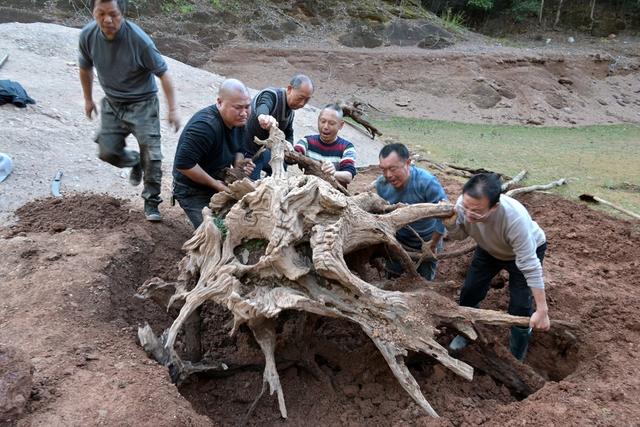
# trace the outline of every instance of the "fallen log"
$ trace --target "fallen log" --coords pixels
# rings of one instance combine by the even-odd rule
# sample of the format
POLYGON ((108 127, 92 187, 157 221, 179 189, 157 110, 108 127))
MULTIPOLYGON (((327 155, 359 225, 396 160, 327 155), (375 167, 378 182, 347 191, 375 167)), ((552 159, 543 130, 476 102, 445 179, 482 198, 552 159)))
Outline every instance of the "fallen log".
MULTIPOLYGON (((408 274, 420 280, 411 257, 395 238, 397 230, 422 218, 443 218, 452 215, 453 206, 449 204, 432 204, 396 205, 391 211, 383 199, 371 192, 350 197, 318 177, 305 175, 287 176, 283 172, 283 156, 272 156, 273 176, 254 182, 245 179, 230 184, 228 192, 214 194, 209 208, 203 208, 204 221, 183 247, 187 255, 180 263, 178 283, 167 283, 159 279, 148 282, 142 295, 153 295, 156 289, 175 289, 167 304, 181 306, 172 326, 154 341, 144 327, 139 329, 140 341, 149 343, 150 353, 171 370, 173 378, 182 378, 195 368, 182 360, 175 347, 178 334, 194 311, 208 300, 220 305, 233 313, 232 334, 243 324, 251 330, 265 357, 262 389, 248 413, 267 390, 276 395, 281 416, 288 417, 284 394, 275 363, 275 319, 284 311, 295 310, 321 316, 346 319, 358 325, 377 347, 402 387, 427 414, 436 417, 438 412, 430 405, 404 361, 409 351, 430 355, 444 366, 467 380, 472 380, 474 370, 470 365, 452 356, 436 339, 440 325, 450 326, 474 341, 477 337, 476 325, 528 325, 530 319, 494 311, 463 307, 427 286, 410 292, 384 290, 364 280, 352 271, 345 257, 372 247, 383 246, 408 274), (236 254, 236 248, 256 239, 266 242, 258 260, 252 263, 236 254), (192 281, 196 284, 190 289, 185 285, 192 281)), ((283 133, 273 131, 267 144, 285 144, 283 133)))

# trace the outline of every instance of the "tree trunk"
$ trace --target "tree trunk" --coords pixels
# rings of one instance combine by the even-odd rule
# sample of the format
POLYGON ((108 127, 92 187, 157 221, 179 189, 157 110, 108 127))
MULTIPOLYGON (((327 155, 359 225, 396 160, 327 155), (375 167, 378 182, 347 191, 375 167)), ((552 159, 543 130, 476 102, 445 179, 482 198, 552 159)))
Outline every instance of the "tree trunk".
POLYGON ((561 12, 563 1, 564 0, 559 0, 557 11, 556 13, 556 17, 553 25, 553 29, 556 30, 560 21, 561 12))

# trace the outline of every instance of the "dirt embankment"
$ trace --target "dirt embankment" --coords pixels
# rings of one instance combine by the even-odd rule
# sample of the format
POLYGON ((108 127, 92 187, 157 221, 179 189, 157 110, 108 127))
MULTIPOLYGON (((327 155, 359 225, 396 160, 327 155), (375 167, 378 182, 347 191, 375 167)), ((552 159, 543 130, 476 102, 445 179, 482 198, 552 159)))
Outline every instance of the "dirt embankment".
MULTIPOLYGON (((164 2, 150 0, 132 3, 129 15, 153 37, 162 53, 183 62, 220 74, 241 78, 256 88, 285 84, 294 73, 308 73, 317 83, 316 105, 354 97, 366 101, 382 111, 373 117, 399 116, 470 122, 568 126, 577 125, 640 122, 640 58, 637 48, 639 37, 624 32, 611 39, 567 32, 535 30, 531 36, 518 36, 518 42, 490 39, 466 30, 451 28, 425 10, 407 1, 399 5, 381 1, 344 2, 336 0, 320 3, 307 0, 239 3, 213 2, 203 0, 164 2)), ((51 21, 77 26, 85 25, 91 19, 82 0, 58 0, 35 7, 11 0, 0 10, 0 21, 51 21)))
MULTIPOLYGON (((167 326, 170 319, 154 304, 134 299, 135 289, 146 279, 155 276, 174 278, 181 245, 190 233, 175 211, 163 224, 147 224, 128 203, 106 196, 80 195, 61 201, 48 199, 31 203, 19 210, 20 222, 4 234, 0 249, 6 261, 0 268, 3 277, 0 342, 14 346, 28 355, 34 367, 31 397, 19 425, 52 424, 93 425, 137 424, 142 425, 232 425, 239 421, 262 385, 262 356, 249 331, 241 329, 235 337, 227 336, 228 315, 223 308, 208 304, 204 310, 203 344, 206 357, 223 361, 233 368, 223 377, 195 377, 177 389, 169 382, 166 370, 149 360, 136 341, 136 327, 149 318, 156 331, 167 326)), ((637 225, 588 210, 572 202, 541 193, 523 197, 523 201, 547 234, 550 246, 544 266, 551 317, 579 322, 581 327, 575 341, 552 333, 535 333, 527 363, 549 380, 544 388, 520 401, 505 387, 480 371, 471 383, 459 378, 426 357, 411 357, 409 366, 429 400, 443 418, 436 420, 424 416, 397 383, 378 351, 359 329, 345 322, 327 319, 319 321, 308 346, 323 374, 316 377, 289 356, 299 354, 296 330, 300 318, 294 312, 282 322, 278 342, 279 365, 292 425, 408 425, 523 425, 633 425, 640 415, 635 399, 640 389, 637 354, 640 331, 638 278, 640 235, 637 225)), ((250 422, 256 425, 279 423, 277 404, 273 398, 263 398, 250 422)), ((469 258, 442 261, 439 270, 439 278, 462 282, 469 258)), ((506 310, 508 291, 494 288, 482 307, 506 310)), ((359 174, 354 188, 362 188, 378 173, 375 169, 359 174)), ((451 197, 460 192, 460 182, 441 177, 451 197)), ((507 331, 495 329, 496 339, 506 342, 507 331)), ((442 290, 455 299, 458 287, 442 290)), ((452 335, 443 329, 442 342, 446 343, 452 335)))

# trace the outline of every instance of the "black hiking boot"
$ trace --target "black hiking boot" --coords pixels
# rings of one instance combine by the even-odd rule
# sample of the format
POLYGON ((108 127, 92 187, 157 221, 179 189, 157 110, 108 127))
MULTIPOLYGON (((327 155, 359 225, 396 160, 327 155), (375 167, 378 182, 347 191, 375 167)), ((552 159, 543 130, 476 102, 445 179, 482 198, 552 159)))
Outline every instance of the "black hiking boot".
POLYGON ((158 222, 162 220, 162 216, 161 215, 157 204, 153 204, 146 201, 145 200, 144 207, 144 212, 146 220, 153 222, 158 222))
POLYGON ((133 187, 137 186, 141 183, 142 179, 142 175, 143 173, 141 163, 139 163, 132 167, 129 176, 129 182, 133 187))

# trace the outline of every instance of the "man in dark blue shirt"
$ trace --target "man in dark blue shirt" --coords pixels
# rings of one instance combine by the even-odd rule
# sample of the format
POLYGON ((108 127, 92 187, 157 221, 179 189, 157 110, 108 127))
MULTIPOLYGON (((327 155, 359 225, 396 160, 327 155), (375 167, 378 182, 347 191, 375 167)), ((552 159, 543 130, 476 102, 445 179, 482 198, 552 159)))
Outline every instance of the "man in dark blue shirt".
MULTIPOLYGON (((379 165, 383 173, 376 181, 375 185, 377 193, 391 204, 402 203, 408 204, 425 203, 437 203, 448 200, 443 188, 435 176, 425 170, 412 165, 407 147, 402 144, 390 144, 383 147, 379 156, 379 165)), ((430 248, 434 254, 442 249, 442 237, 444 233, 444 225, 440 219, 426 218, 412 223, 397 231, 396 237, 402 245, 414 250, 420 250, 423 242, 429 242, 430 248)), ((418 271, 426 280, 434 280, 436 271, 436 261, 425 261, 418 267, 418 271)), ((389 268, 397 273, 401 273, 399 263, 390 263, 389 268)))
POLYGON ((234 79, 229 79, 224 81, 220 87, 216 104, 207 107, 197 112, 186 125, 179 139, 174 160, 173 175, 174 180, 173 195, 185 212, 196 229, 203 222, 202 209, 209 204, 211 197, 217 192, 228 190, 224 182, 224 169, 230 166, 243 167, 246 174, 251 174, 254 164, 249 160, 243 160, 243 144, 244 128, 251 110, 251 100, 248 90, 242 82, 234 79))
POLYGON ((129 180, 133 186, 139 185, 144 175, 144 187, 143 191, 145 218, 150 221, 161 221, 161 216, 157 206, 163 201, 160 196, 162 175, 161 164, 162 159, 157 88, 154 76, 159 77, 168 105, 168 120, 177 133, 180 125, 174 95, 174 89, 167 70, 167 65, 148 35, 136 25, 124 19, 125 0, 91 0, 90 5, 95 20, 82 29, 79 40, 79 57, 80 79, 85 101, 85 113, 90 120, 97 109, 92 95, 94 66, 105 95, 101 105, 101 127, 96 138, 99 148, 99 158, 119 168, 132 167, 129 180), (132 133, 138 141, 140 152, 126 150, 125 138, 132 133))

